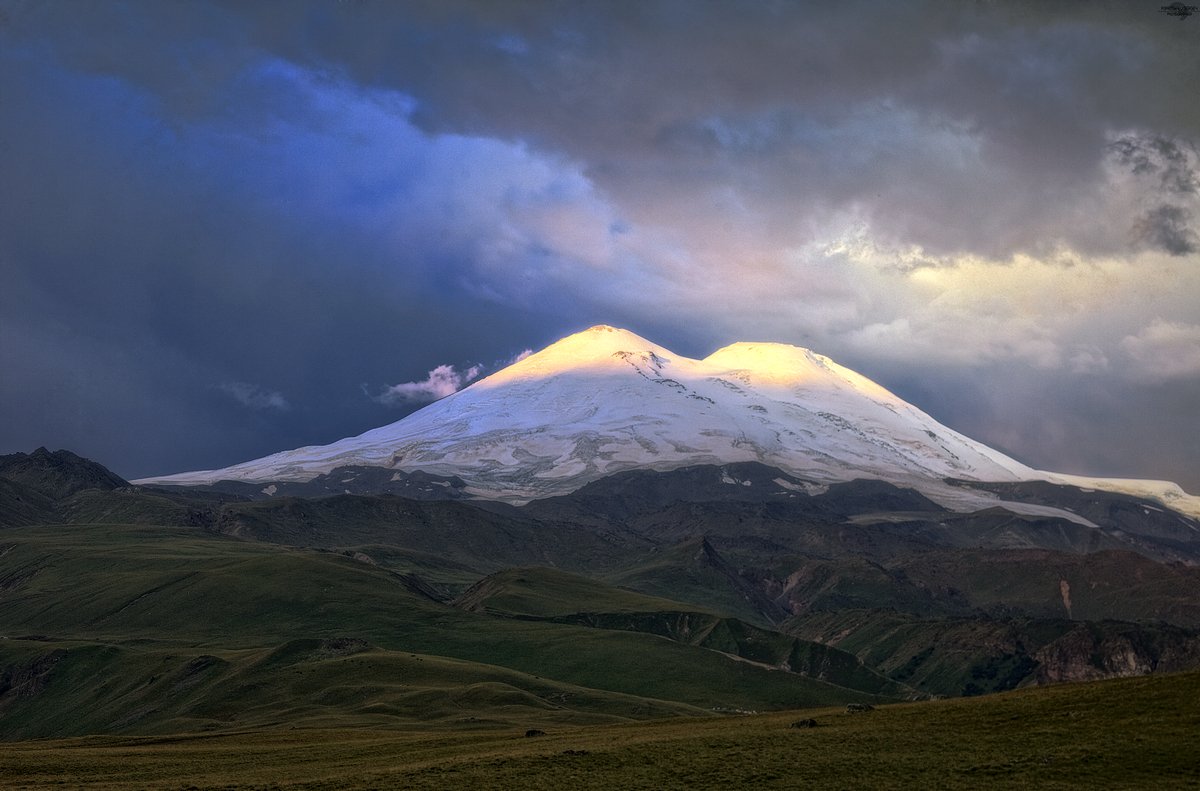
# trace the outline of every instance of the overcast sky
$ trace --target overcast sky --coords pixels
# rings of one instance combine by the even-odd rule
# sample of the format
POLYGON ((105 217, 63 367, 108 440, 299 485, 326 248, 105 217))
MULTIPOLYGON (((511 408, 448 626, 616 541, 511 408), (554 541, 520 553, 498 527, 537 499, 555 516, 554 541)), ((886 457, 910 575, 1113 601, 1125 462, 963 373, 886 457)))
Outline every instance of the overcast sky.
POLYGON ((1168 478, 1200 493, 1200 21, 1160 14, 1161 2, 727 2, 403 3, 342 0, 303 2, 0 2, 0 452, 67 447, 131 477, 223 466, 306 444, 322 444, 387 423, 557 338, 596 323, 618 324, 693 358, 736 340, 771 340, 811 347, 875 379, 950 426, 1035 466, 1066 472, 1168 478))

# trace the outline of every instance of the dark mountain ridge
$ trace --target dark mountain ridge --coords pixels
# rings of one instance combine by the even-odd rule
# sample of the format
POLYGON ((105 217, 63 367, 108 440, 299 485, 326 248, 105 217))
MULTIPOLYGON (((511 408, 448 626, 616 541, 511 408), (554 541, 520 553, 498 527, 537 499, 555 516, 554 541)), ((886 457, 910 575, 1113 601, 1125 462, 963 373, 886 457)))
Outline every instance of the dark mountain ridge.
POLYGON ((85 489, 113 490, 130 484, 101 465, 66 450, 50 451, 43 446, 30 453, 17 453, 0 456, 0 477, 29 489, 54 500, 62 499, 85 489))

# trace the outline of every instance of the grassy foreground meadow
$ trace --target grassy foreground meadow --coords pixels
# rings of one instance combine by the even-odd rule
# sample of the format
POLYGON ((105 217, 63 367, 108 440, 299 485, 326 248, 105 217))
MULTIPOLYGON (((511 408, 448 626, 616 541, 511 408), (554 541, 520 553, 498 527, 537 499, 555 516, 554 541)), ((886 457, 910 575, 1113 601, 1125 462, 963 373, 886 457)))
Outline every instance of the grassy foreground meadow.
POLYGON ((631 724, 561 727, 545 724, 545 735, 528 737, 520 730, 436 726, 424 729, 275 729, 215 734, 148 737, 91 737, 6 743, 0 751, 0 787, 18 789, 78 787, 113 789, 341 789, 345 788, 410 789, 601 789, 796 788, 813 786, 825 789, 890 788, 1188 788, 1200 785, 1200 755, 1194 742, 1200 731, 1200 672, 1031 689, 987 697, 888 705, 860 714, 833 707, 759 715, 673 719, 631 724), (790 728, 800 718, 815 718, 818 728, 790 728))

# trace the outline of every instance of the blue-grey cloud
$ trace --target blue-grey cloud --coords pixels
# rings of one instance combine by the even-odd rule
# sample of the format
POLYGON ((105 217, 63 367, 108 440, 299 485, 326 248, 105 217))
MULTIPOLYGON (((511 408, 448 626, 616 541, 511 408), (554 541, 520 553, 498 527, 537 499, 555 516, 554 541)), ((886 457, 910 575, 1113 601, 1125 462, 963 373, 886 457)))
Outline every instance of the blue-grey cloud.
POLYGON ((285 411, 291 408, 286 398, 280 393, 263 389, 259 386, 244 382, 223 382, 217 388, 245 407, 258 410, 278 410, 285 411))

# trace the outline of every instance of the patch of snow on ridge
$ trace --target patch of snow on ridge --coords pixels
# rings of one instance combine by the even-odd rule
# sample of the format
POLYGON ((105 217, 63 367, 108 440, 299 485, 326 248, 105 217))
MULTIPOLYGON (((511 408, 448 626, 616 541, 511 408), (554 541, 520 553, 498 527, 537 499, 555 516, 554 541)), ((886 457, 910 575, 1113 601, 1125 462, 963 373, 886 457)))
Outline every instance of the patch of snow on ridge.
MULTIPOLYGON (((819 485, 859 478, 879 478, 915 487, 945 505, 983 497, 961 489, 956 495, 942 481, 947 478, 983 481, 1049 480, 1068 483, 1072 477, 1040 472, 949 428, 871 380, 807 349, 778 343, 733 343, 700 360, 683 357, 626 330, 600 325, 565 338, 398 421, 328 445, 304 447, 221 469, 145 479, 134 483, 208 484, 223 479, 251 481, 304 481, 344 465, 364 465, 461 477, 472 494, 515 502, 566 493, 606 475, 630 469, 670 470, 684 466, 758 461, 819 485)), ((1200 514, 1200 501, 1170 483, 1077 479, 1097 488, 1138 492, 1185 513, 1200 514)))
POLYGON ((803 482, 799 484, 794 484, 782 478, 774 478, 773 482, 785 490, 794 491, 802 491, 809 496, 815 496, 826 493, 830 488, 826 485, 820 485, 803 482))
POLYGON ((1044 479, 1053 483, 1075 486, 1084 491, 1095 489, 1126 494, 1159 502, 1172 509, 1195 518, 1200 518, 1200 496, 1190 495, 1174 482, 1142 479, 1102 478, 1047 472, 1043 472, 1044 479))

